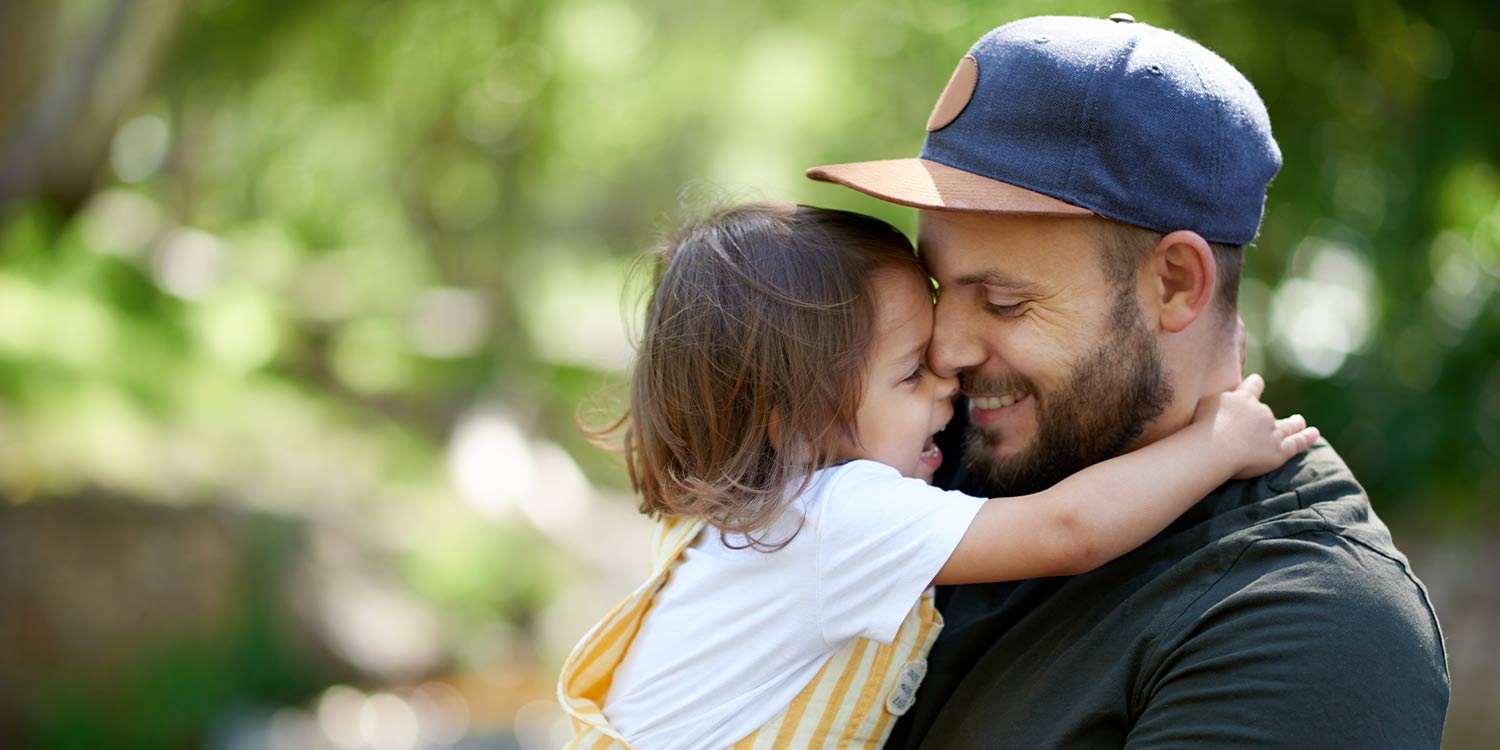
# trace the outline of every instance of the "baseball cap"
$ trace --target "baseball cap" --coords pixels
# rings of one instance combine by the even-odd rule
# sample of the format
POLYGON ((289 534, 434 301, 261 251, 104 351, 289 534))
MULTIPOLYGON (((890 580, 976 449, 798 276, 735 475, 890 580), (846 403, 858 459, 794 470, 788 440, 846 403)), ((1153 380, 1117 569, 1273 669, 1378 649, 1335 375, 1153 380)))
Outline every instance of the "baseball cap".
POLYGON ((1217 54, 1174 32, 1137 22, 1126 13, 1106 19, 1052 16, 1021 19, 996 28, 977 41, 959 63, 933 109, 919 157, 821 166, 806 170, 811 179, 842 184, 888 202, 929 209, 1066 216, 1096 215, 1158 231, 1193 230, 1211 242, 1248 245, 1258 233, 1267 187, 1282 163, 1263 102, 1245 77, 1217 54))

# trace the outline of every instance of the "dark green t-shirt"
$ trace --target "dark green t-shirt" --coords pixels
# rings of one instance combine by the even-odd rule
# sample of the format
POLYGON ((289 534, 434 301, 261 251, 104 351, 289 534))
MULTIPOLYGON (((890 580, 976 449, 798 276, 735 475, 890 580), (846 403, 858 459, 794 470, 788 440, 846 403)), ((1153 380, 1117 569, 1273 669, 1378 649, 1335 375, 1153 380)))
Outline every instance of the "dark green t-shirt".
POLYGON ((888 749, 1065 748, 1438 748, 1450 690, 1444 648, 1429 597, 1343 461, 1324 441, 1313 448, 1265 477, 1224 484, 1146 545, 1083 576, 940 589, 939 602, 946 624, 930 655, 928 672, 914 706, 895 728, 888 749))

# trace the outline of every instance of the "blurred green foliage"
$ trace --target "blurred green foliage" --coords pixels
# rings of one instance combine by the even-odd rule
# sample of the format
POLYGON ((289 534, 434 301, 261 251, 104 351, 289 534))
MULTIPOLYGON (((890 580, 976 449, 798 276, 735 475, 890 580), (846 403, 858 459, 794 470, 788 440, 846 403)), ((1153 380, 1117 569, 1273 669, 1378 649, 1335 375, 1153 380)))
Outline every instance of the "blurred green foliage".
MULTIPOLYGON (((619 485, 619 473, 576 438, 571 416, 580 399, 615 381, 629 353, 620 335, 622 271, 691 194, 785 197, 873 212, 911 229, 913 212, 800 178, 809 164, 910 155, 920 146, 922 117, 957 56, 992 24, 1041 11, 1102 15, 1101 3, 783 3, 443 2, 208 2, 183 5, 166 18, 156 66, 108 129, 102 156, 72 192, 36 184, 4 205, 0 347, 9 429, 27 437, 4 459, 4 483, 13 497, 99 482, 154 496, 241 490, 287 463, 275 450, 327 457, 351 502, 430 482, 453 416, 481 394, 521 407, 538 430, 569 446, 594 479, 619 485), (476 294, 479 334, 444 342, 441 289, 476 294)), ((1500 31, 1487 5, 1452 2, 1409 6, 1377 0, 1357 3, 1138 3, 1137 17, 1196 37, 1238 65, 1262 90, 1287 162, 1272 189, 1263 236, 1250 254, 1246 312, 1279 409, 1303 409, 1335 439, 1384 507, 1460 510, 1494 485, 1500 411, 1495 285, 1500 263, 1495 85, 1500 84, 1500 31), (1315 276, 1322 247, 1365 305, 1308 334, 1330 350, 1302 355, 1276 342, 1272 300, 1283 280, 1315 276)), ((56 26, 55 69, 76 58, 107 6, 73 7, 56 26)), ((55 83, 38 64, 31 102, 55 83)), ((26 119, 24 110, 5 123, 13 144, 26 119)))
POLYGON ((801 178, 808 165, 915 155, 928 111, 956 61, 980 34, 1009 19, 1048 12, 1104 16, 1119 9, 1196 38, 1240 67, 1265 97, 1286 164, 1272 186, 1261 239, 1249 253, 1242 311, 1251 329, 1250 366, 1267 374, 1272 405, 1309 415, 1351 464, 1381 513, 1402 523, 1463 524, 1494 518, 1500 473, 1500 103, 1500 20, 1490 4, 1471 2, 1108 2, 601 0, 387 2, 163 0, 139 3, 22 3, 0 13, 0 42, 29 56, 0 77, 0 168, 27 175, 0 196, 0 498, 39 501, 96 486, 168 504, 224 500, 287 514, 353 510, 372 544, 391 551, 412 587, 462 623, 530 622, 574 572, 539 531, 478 525, 448 475, 453 427, 476 406, 499 404, 535 437, 563 445, 595 484, 624 488, 620 465, 582 440, 574 424, 580 402, 610 412, 629 360, 624 279, 631 259, 684 210, 712 196, 780 198, 869 212, 912 231, 915 212, 801 178), (46 121, 47 98, 73 88, 75 105, 61 123, 46 121))

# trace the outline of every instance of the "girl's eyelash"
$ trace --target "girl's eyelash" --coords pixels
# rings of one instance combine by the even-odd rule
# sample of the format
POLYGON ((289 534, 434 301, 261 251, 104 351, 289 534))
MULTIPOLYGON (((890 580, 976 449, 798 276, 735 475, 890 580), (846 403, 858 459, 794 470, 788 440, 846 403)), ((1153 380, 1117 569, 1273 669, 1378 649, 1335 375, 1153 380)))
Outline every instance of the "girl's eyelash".
POLYGON ((913 382, 920 379, 926 369, 924 364, 919 364, 912 373, 903 379, 903 382, 913 382))

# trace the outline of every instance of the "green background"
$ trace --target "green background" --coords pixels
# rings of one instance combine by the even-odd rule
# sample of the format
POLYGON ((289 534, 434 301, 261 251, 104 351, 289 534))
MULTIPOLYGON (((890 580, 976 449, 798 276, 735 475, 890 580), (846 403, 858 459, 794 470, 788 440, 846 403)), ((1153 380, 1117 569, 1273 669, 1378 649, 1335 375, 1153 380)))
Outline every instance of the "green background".
MULTIPOLYGON (((1448 745, 1475 748, 1497 728, 1481 707, 1495 696, 1497 599, 1477 582, 1493 576, 1500 461, 1500 18, 1486 2, 1073 2, 612 0, 367 2, 26 0, 0 5, 0 542, 1 639, 12 644, 0 656, 0 744, 59 747, 270 747, 315 723, 327 740, 331 684, 360 691, 373 717, 392 695, 423 717, 417 684, 457 685, 469 705, 468 734, 480 746, 538 745, 552 673, 581 627, 558 608, 597 616, 620 589, 589 587, 604 571, 568 547, 569 524, 600 506, 628 519, 630 503, 618 460, 588 445, 575 426, 617 409, 638 295, 625 292, 629 262, 678 218, 715 199, 785 199, 874 213, 911 232, 915 212, 801 177, 814 164, 915 155, 934 98, 973 39, 1007 19, 1050 12, 1102 16, 1119 10, 1198 39, 1242 70, 1264 97, 1286 164, 1270 189, 1262 235, 1248 254, 1241 310, 1250 330, 1249 367, 1268 376, 1267 399, 1279 413, 1304 412, 1342 453, 1432 589, 1449 636, 1455 690, 1448 745), (348 621, 414 616, 427 643, 405 668, 372 666, 306 624, 308 607, 348 621), (325 605, 367 578, 401 605, 383 614, 325 605), (363 577, 349 574, 328 546, 353 549, 363 577), (571 488, 572 506, 551 497, 558 482, 571 488)), ((606 528, 585 544, 629 546, 606 528)))

